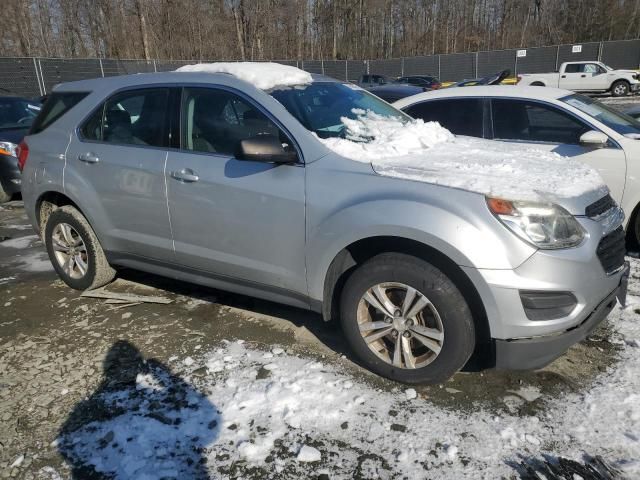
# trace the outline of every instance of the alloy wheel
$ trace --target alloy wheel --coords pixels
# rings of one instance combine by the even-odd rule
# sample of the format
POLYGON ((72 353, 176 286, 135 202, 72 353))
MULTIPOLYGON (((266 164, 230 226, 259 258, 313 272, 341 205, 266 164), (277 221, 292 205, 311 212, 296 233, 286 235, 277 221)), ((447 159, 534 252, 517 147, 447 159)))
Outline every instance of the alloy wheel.
POLYGON ((88 268, 88 258, 86 246, 80 234, 70 225, 66 223, 59 223, 54 227, 51 237, 54 254, 56 260, 66 275, 74 279, 80 279, 86 275, 88 268))
POLYGON ((436 308, 429 299, 413 287, 397 282, 378 283, 368 289, 361 298, 357 308, 357 318, 360 334, 371 351, 384 361, 398 368, 413 369, 424 367, 434 361, 441 351, 444 341, 444 330, 441 318, 436 308))

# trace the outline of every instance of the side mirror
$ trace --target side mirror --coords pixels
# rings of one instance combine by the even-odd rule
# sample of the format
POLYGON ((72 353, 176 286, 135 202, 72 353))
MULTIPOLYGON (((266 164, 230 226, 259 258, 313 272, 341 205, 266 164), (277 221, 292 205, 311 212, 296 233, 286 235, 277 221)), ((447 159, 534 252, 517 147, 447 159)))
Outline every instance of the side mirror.
POLYGON ((264 134, 240 141, 239 155, 236 157, 240 160, 261 162, 265 163, 288 164, 297 162, 298 158, 295 151, 285 151, 285 150, 279 138, 273 135, 264 134))
POLYGON ((608 141, 608 136, 601 132, 592 130, 585 133, 581 136, 579 140, 581 145, 586 147, 593 148, 603 148, 607 145, 608 141))

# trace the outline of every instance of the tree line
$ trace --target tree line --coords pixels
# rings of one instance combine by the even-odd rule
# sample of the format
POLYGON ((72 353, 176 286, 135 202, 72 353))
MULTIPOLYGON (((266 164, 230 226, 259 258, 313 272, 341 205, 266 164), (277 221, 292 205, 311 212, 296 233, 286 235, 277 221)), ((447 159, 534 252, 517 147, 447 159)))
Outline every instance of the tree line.
POLYGON ((293 59, 374 59, 537 46, 567 43, 640 38, 640 0, 1 0, 0 7, 4 21, 0 41, 0 56, 99 57, 129 59, 244 60, 293 59))

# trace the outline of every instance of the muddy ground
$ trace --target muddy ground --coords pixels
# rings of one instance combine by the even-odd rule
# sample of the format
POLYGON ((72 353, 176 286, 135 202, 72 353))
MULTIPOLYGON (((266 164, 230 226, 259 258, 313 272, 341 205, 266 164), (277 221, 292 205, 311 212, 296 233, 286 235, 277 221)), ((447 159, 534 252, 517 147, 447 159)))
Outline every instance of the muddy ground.
MULTIPOLYGON (((104 356, 118 340, 127 340, 149 358, 154 358, 170 367, 176 358, 186 358, 225 340, 242 339, 250 344, 265 348, 275 344, 290 352, 336 364, 376 389, 391 390, 398 385, 369 374, 354 363, 337 327, 324 323, 318 315, 301 310, 131 271, 121 271, 116 282, 108 287, 108 291, 165 296, 173 300, 169 305, 145 304, 134 306, 108 305, 103 299, 84 298, 58 280, 49 263, 42 244, 29 227, 20 201, 0 206, 0 304, 0 477, 47 478, 47 472, 55 471, 67 476, 70 470, 59 454, 55 440, 63 424, 76 405, 91 394, 101 382, 104 356)), ((530 414, 540 407, 536 401, 525 401, 513 392, 524 385, 538 388, 542 394, 553 396, 587 388, 596 375, 615 363, 617 346, 610 343, 606 325, 587 341, 574 347, 562 358, 541 371, 512 373, 490 371, 458 374, 444 386, 418 388, 418 394, 437 405, 465 412, 481 407, 503 412, 530 414)))

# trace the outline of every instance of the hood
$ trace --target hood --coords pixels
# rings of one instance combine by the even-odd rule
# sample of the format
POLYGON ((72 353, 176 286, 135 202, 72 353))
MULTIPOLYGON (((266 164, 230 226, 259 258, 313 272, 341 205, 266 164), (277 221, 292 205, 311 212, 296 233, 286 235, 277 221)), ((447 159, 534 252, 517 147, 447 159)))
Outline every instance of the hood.
POLYGON ((381 175, 457 188, 503 199, 558 203, 573 214, 583 215, 586 206, 609 192, 598 172, 581 162, 546 151, 488 140, 453 135, 436 122, 425 122, 418 120, 404 122, 399 118, 382 117, 371 112, 356 111, 357 119, 342 118, 346 128, 346 138, 332 138, 320 140, 343 157, 370 163, 375 172, 381 175))
POLYGON ((14 143, 19 144, 22 139, 26 136, 28 132, 30 127, 22 127, 18 128, 0 128, 0 141, 5 141, 14 143))

